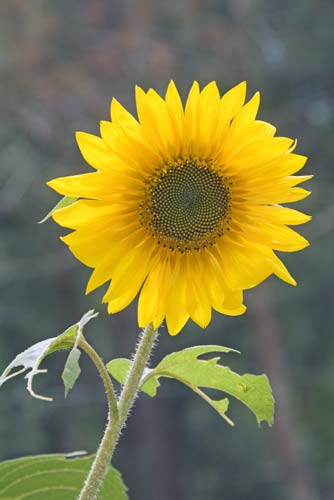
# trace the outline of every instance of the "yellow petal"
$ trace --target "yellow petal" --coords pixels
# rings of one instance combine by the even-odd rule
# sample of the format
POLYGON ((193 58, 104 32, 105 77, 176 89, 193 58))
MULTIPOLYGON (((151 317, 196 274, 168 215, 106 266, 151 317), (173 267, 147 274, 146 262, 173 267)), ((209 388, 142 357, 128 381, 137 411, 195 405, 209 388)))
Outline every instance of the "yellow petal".
POLYGON ((183 138, 184 128, 184 112, 182 102, 180 96, 176 87, 173 81, 171 81, 168 86, 166 93, 166 105, 172 127, 173 127, 175 140, 179 141, 179 148, 181 148, 183 138))
POLYGON ((94 135, 82 132, 77 132, 76 135, 77 142, 82 155, 89 165, 93 167, 98 170, 105 170, 109 171, 112 165, 112 160, 110 151, 101 138, 94 135))
POLYGON ((110 247, 114 242, 110 234, 104 232, 94 233, 82 231, 75 231, 60 239, 69 246, 70 250, 77 259, 89 267, 94 267, 98 264, 110 247))
POLYGON ((210 157, 213 148, 212 137, 216 130, 219 111, 220 95, 215 81, 213 81, 204 87, 199 97, 197 114, 198 126, 197 148, 193 152, 201 158, 205 158, 210 157))
POLYGON ((116 230, 110 226, 110 222, 108 221, 98 225, 95 224, 95 231, 89 225, 88 228, 81 228, 61 238, 64 243, 68 245, 71 251, 75 256, 79 260, 89 267, 97 267, 98 265, 110 249, 113 248, 116 243, 123 240, 134 238, 140 238, 142 234, 142 229, 137 227, 137 221, 131 225, 127 226, 121 230, 116 230))
POLYGON ((282 224, 289 225, 298 225, 303 224, 311 220, 312 217, 296 210, 278 205, 267 206, 263 205, 258 207, 259 208, 254 209, 254 217, 266 217, 267 219, 272 221, 274 219, 282 224))
POLYGON ((89 173, 78 175, 61 177, 51 180, 46 184, 59 193, 63 195, 75 197, 91 198, 102 199, 109 196, 112 190, 112 175, 100 172, 89 173))
POLYGON ((257 114, 260 102, 260 95, 258 91, 238 112, 235 116, 227 133, 223 148, 224 154, 224 158, 228 158, 231 153, 235 147, 239 144, 242 137, 245 132, 255 119, 257 114))
POLYGON ((119 258, 126 252, 127 248, 122 245, 115 244, 113 249, 108 251, 98 264, 92 273, 86 287, 86 294, 88 294, 97 288, 102 285, 107 281, 111 279, 113 269, 119 258), (119 257, 117 256, 117 252, 119 253, 119 257))
POLYGON ((311 194, 311 191, 306 190, 298 187, 288 188, 284 186, 275 188, 274 189, 274 185, 271 190, 260 190, 256 191, 254 190, 246 197, 245 198, 252 203, 265 204, 273 204, 290 203, 301 200, 305 198, 311 194))
POLYGON ((159 138, 159 142, 162 146, 165 153, 165 157, 177 157, 180 152, 180 144, 179 137, 175 133, 175 129, 172 124, 167 108, 166 103, 157 92, 150 88, 147 94, 147 101, 150 112, 150 118, 154 127, 156 136, 159 138))
MULTIPOLYGON (((106 298, 108 297, 108 313, 115 313, 123 309, 131 303, 137 295, 153 264, 153 261, 140 259, 139 261, 133 262, 133 266, 129 266, 126 271, 122 280, 119 280, 118 285, 113 284, 113 280, 107 292, 107 293, 103 299, 104 302, 107 302, 106 298), (131 279, 126 279, 131 275, 131 279)), ((156 329, 160 324, 156 324, 154 317, 147 324, 138 326, 147 326, 152 320, 153 324, 156 329)))
POLYGON ((108 146, 115 159, 115 167, 121 164, 123 172, 129 171, 129 174, 142 180, 151 168, 152 165, 156 165, 160 162, 160 158, 159 154, 148 146, 147 145, 138 134, 134 134, 130 131, 125 131, 117 125, 106 121, 101 121, 100 124, 101 135, 108 146))
POLYGON ((307 247, 309 244, 305 238, 295 231, 288 227, 273 223, 271 224, 262 220, 257 223, 252 225, 245 223, 243 225, 243 230, 246 238, 261 244, 266 245, 273 249, 289 252, 297 251, 307 247))
POLYGON ((182 153, 183 155, 192 154, 193 152, 193 147, 196 147, 195 140, 196 140, 198 127, 197 112, 199 98, 200 92, 198 82, 195 81, 192 86, 189 92, 185 108, 185 124, 184 141, 182 153))
POLYGON ((167 303, 166 314, 166 319, 169 335, 175 335, 179 333, 190 317, 186 305, 186 297, 187 275, 186 268, 184 264, 185 256, 181 255, 174 259, 178 265, 174 277, 167 303))
POLYGON ((253 180, 253 175, 249 177, 249 173, 254 171, 255 176, 258 168, 263 164, 277 158, 281 157, 290 148, 293 143, 293 139, 282 137, 265 137, 265 138, 245 144, 245 146, 241 148, 231 149, 230 154, 228 154, 226 150, 224 152, 223 161, 227 163, 230 169, 236 169, 239 175, 244 170, 248 176, 248 180, 253 180))
POLYGON ((187 320, 183 318, 185 317, 189 318, 189 314, 187 314, 185 303, 185 283, 184 278, 185 274, 182 268, 182 264, 184 260, 183 256, 179 254, 171 253, 167 249, 165 261, 159 272, 160 274, 160 279, 158 276, 158 281, 160 289, 159 293, 160 299, 160 305, 157 310, 162 318, 168 314, 174 318, 169 320, 174 324, 172 330, 178 333, 175 329, 175 324, 180 322, 183 323, 187 320), (181 316, 178 319, 177 316, 181 316))
POLYGON ((219 111, 219 115, 217 123, 216 141, 219 149, 221 144, 225 139, 226 134, 231 122, 235 115, 239 112, 243 105, 245 100, 246 94, 246 82, 241 82, 223 95, 220 101, 219 111))
POLYGON ((108 312, 117 312, 127 306, 135 298, 148 274, 153 262, 151 258, 152 250, 148 252, 145 252, 146 248, 126 252, 119 260, 112 273, 112 281, 106 293, 103 298, 103 302, 109 302, 108 312), (125 297, 128 302, 124 303, 125 297))
POLYGON ((275 128, 272 124, 259 120, 255 120, 252 124, 249 130, 250 135, 251 133, 252 139, 256 139, 258 140, 262 138, 268 137, 272 137, 275 135, 276 131, 276 126, 275 128))
POLYGON ((55 211, 52 215, 53 218, 59 225, 73 229, 83 226, 89 223, 95 222, 102 218, 108 217, 111 218, 113 211, 113 205, 107 202, 94 200, 80 200, 69 206, 55 211))
POLYGON ((193 256, 186 255, 187 280, 186 303, 189 314, 193 321, 203 328, 204 328, 211 322, 211 307, 208 296, 202 283, 202 270, 197 255, 191 255, 193 256))
MULTIPOLYGON (((141 248, 143 243, 139 240, 142 245, 138 244, 137 238, 131 233, 128 237, 118 240, 113 244, 101 259, 94 270, 88 282, 86 289, 86 295, 113 277, 115 279, 115 271, 119 266, 119 262, 120 264, 126 255, 127 260, 132 256, 133 258, 143 253, 141 248)), ((111 294, 106 295, 107 299, 106 301, 111 300, 111 294)), ((142 270, 145 266, 143 265, 139 267, 142 270)), ((115 284, 114 282, 112 292, 115 288, 115 284)), ((125 283, 128 283, 128 280, 124 279, 125 283)), ((137 258, 139 262, 142 258, 137 258)), ((109 288, 108 294, 111 290, 109 288)), ((151 253, 147 254, 151 256, 151 253)))
POLYGON ((152 144, 152 148, 156 151, 162 152, 164 151, 163 142, 161 142, 161 137, 156 127, 155 121, 150 108, 149 103, 148 95, 138 86, 136 86, 136 103, 138 116, 140 123, 142 126, 142 131, 143 135, 148 143, 152 144))
POLYGON ((259 251, 250 245, 242 247, 231 242, 225 242, 220 245, 217 245, 215 251, 217 251, 217 257, 223 270, 226 281, 230 289, 246 289, 254 287, 263 281, 273 273, 272 266, 259 251))
POLYGON ((292 175, 294 174, 304 167, 307 160, 307 157, 293 153, 289 153, 291 154, 285 156, 282 160, 280 164, 280 169, 281 175, 285 176, 288 175, 292 175))
POLYGON ((272 154, 269 160, 267 156, 264 161, 259 161, 246 165, 245 173, 250 170, 250 167, 257 177, 262 176, 265 178, 270 178, 275 179, 293 175, 294 174, 303 168, 307 160, 307 157, 291 153, 286 153, 283 147, 283 154, 276 150, 274 154, 272 154))
POLYGON ((242 290, 227 290, 225 296, 223 307, 226 310, 245 310, 245 306, 243 304, 243 294, 242 290))
POLYGON ((291 275, 281 260, 276 256, 274 252, 270 251, 269 258, 273 265, 273 270, 274 274, 284 281, 291 285, 296 286, 297 284, 295 280, 291 275))
POLYGON ((133 130, 134 131, 139 131, 139 124, 132 114, 127 111, 114 97, 111 102, 110 113, 112 121, 116 122, 120 125, 124 126, 133 130))
POLYGON ((144 327, 153 321, 154 327, 158 327, 162 321, 165 314, 165 309, 166 307, 163 294, 162 286, 169 283, 164 280, 162 285, 162 278, 166 278, 166 259, 164 262, 160 257, 160 260, 150 272, 141 290, 138 302, 138 322, 140 327, 144 327))
POLYGON ((241 306, 235 309, 228 309, 223 307, 217 312, 219 312, 226 315, 233 316, 237 316, 241 315, 245 313, 247 309, 245 305, 242 304, 241 306))

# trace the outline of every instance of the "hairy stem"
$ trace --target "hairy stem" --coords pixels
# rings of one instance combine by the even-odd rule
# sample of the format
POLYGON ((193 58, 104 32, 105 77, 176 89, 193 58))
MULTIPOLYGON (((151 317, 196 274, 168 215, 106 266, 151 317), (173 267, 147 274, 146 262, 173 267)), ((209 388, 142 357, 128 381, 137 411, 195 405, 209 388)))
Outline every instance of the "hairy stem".
POLYGON ((109 374, 103 362, 100 357, 90 344, 85 340, 82 337, 79 342, 79 345, 82 349, 90 358, 95 365, 102 380, 104 385, 108 402, 109 414, 110 418, 116 421, 118 420, 118 412, 117 401, 113 385, 109 374))
POLYGON ((136 398, 142 376, 149 360, 157 333, 152 324, 151 324, 146 327, 138 344, 136 352, 133 359, 133 363, 122 391, 118 404, 119 418, 121 426, 123 426, 126 420, 130 410, 136 398))
MULTIPOLYGON (((125 423, 131 408, 136 398, 143 373, 151 353, 157 333, 151 323, 144 330, 136 351, 131 368, 119 399, 118 406, 116 404, 117 418, 111 410, 114 410, 114 401, 109 400, 109 393, 107 392, 109 407, 108 419, 104 435, 97 452, 96 457, 79 497, 78 500, 94 500, 102 483, 104 477, 107 471, 122 428, 125 423)), ((81 347, 89 354, 84 345, 81 347)), ((111 380, 107 373, 109 381, 111 380)))

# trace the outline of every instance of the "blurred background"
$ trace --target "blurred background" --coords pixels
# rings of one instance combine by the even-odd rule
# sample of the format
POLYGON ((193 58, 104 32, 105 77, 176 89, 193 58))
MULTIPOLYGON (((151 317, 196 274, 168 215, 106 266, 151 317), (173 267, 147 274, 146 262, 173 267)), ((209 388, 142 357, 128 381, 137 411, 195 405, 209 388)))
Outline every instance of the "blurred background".
MULTIPOLYGON (((334 97, 334 4, 332 0, 174 0, 162 1, 144 0, 2 0, 0 4, 0 117, 0 211, 1 229, 0 252, 0 371, 19 351, 45 338, 55 336, 93 307, 101 313, 86 329, 87 337, 106 360, 132 353, 137 333, 135 304, 116 316, 109 316, 100 302, 103 289, 85 297, 84 288, 90 272, 74 259, 58 239, 64 232, 51 221, 40 227, 37 223, 59 199, 45 184, 47 180, 59 176, 89 171, 78 151, 73 134, 77 129, 97 134, 99 119, 108 119, 110 98, 114 96, 134 112, 134 85, 151 86, 163 94, 169 80, 173 77, 184 98, 194 78, 203 84, 215 79, 222 91, 245 79, 249 84, 249 96, 258 89, 263 93, 259 118, 277 124, 279 135, 298 137, 298 152, 310 157, 305 173, 317 174, 310 184, 314 195, 299 204, 299 209, 314 215, 313 221, 300 230, 311 242, 311 246, 299 254, 286 254, 283 259, 300 285, 295 289, 273 278, 245 295, 249 313, 236 319, 217 315, 205 332, 191 323, 174 339, 164 329, 154 356, 156 362, 168 352, 201 343, 226 345, 240 350, 243 356, 229 355, 225 362, 240 372, 268 373, 277 402, 275 426, 259 428, 248 410, 232 401, 230 414, 237 424, 232 430, 210 407, 175 381, 164 381, 156 399, 143 395, 137 403, 114 458, 114 465, 121 470, 132 500, 326 500, 334 497, 333 358, 333 229, 334 207, 333 151, 334 97)), ((55 397, 53 404, 30 399, 21 380, 6 384, 0 392, 0 460, 31 454, 84 450, 94 452, 102 434, 106 412, 103 389, 89 361, 82 360, 84 374, 65 401, 60 376, 65 356, 59 353, 49 360, 50 374, 36 382, 40 390, 55 397)))

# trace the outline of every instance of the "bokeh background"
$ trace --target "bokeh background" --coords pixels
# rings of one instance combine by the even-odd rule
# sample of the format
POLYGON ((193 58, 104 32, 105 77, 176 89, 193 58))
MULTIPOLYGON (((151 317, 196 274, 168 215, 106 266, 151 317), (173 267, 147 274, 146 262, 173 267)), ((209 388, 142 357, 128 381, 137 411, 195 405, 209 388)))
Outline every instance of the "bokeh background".
MULTIPOLYGON (((231 355, 227 360, 237 371, 269 374, 277 402, 275 426, 259 428, 250 412, 233 401, 230 413, 238 425, 231 430, 205 403, 176 382, 165 380, 157 398, 140 397, 114 458, 114 465, 121 470, 132 500, 326 500, 334 497, 333 362, 333 217, 334 29, 334 4, 332 0, 138 0, 2 0, 0 4, 0 207, 1 229, 0 252, 0 366, 1 370, 20 351, 35 342, 60 333, 90 308, 97 308, 101 316, 85 330, 89 339, 107 361, 115 356, 130 356, 137 334, 135 305, 111 318, 100 303, 103 290, 86 297, 83 292, 89 272, 69 254, 58 238, 64 232, 51 221, 40 227, 37 223, 59 199, 44 183, 51 178, 90 170, 79 154, 73 135, 77 129, 97 134, 99 119, 108 119, 110 97, 115 96, 134 112, 133 85, 152 86, 163 93, 169 80, 173 77, 184 97, 194 78, 203 84, 215 79, 222 90, 246 79, 249 84, 249 96, 258 89, 262 91, 260 118, 276 123, 279 134, 298 138, 298 151, 311 157, 304 172, 317 174, 311 184, 313 195, 298 206, 315 218, 301 230, 312 245, 300 254, 288 254, 283 258, 300 285, 295 289, 273 278, 246 294, 247 314, 238 318, 218 316, 204 332, 190 323, 176 339, 163 332, 154 356, 156 361, 168 352, 201 343, 222 344, 242 350, 242 356, 231 355)), ((50 373, 38 382, 40 390, 54 396, 53 404, 30 399, 21 380, 8 383, 0 392, 0 460, 37 453, 66 452, 83 449, 94 453, 103 429, 106 410, 102 387, 89 361, 82 360, 83 374, 72 392, 65 401, 60 376, 65 357, 59 353, 49 360, 50 373)))

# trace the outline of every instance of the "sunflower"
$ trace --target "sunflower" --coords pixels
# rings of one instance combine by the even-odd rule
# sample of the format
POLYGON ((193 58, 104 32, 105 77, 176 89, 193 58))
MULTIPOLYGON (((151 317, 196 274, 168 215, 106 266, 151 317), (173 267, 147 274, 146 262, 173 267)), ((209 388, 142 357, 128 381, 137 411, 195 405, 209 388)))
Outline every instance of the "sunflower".
POLYGON ((151 89, 146 92, 136 87, 137 120, 114 98, 111 104, 111 121, 101 121, 101 137, 81 132, 76 133, 78 144, 84 158, 97 171, 53 179, 47 184, 62 195, 79 198, 77 202, 52 214, 57 224, 75 230, 62 238, 76 258, 93 269, 87 288, 87 294, 111 279, 109 287, 103 298, 109 313, 116 313, 132 302, 139 293, 138 321, 141 328, 152 322, 156 328, 166 319, 169 334, 176 335, 190 318, 204 329, 210 322, 212 309, 227 315, 244 314, 243 290, 254 287, 272 274, 292 285, 297 284, 274 251, 293 252, 308 246, 308 242, 288 226, 302 224, 310 220, 310 216, 280 205, 304 199, 310 192, 296 186, 313 176, 294 176, 304 165, 307 158, 294 153, 296 142, 289 138, 275 136, 276 128, 270 124, 256 119, 260 99, 258 92, 245 104, 246 82, 241 83, 221 96, 215 82, 211 82, 201 90, 197 82, 192 85, 184 107, 174 82, 170 82, 164 99, 151 89))

